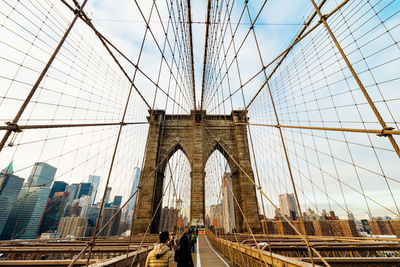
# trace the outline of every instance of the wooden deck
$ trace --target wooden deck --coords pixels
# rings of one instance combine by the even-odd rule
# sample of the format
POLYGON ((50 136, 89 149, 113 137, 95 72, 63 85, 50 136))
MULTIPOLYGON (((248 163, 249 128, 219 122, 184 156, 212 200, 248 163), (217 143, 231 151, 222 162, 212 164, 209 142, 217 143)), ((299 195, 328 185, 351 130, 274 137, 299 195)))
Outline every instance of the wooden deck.
POLYGON ((207 239, 206 235, 199 235, 196 245, 195 253, 192 253, 194 264, 195 262, 195 267, 226 267, 233 266, 230 261, 219 253, 212 245, 207 239))

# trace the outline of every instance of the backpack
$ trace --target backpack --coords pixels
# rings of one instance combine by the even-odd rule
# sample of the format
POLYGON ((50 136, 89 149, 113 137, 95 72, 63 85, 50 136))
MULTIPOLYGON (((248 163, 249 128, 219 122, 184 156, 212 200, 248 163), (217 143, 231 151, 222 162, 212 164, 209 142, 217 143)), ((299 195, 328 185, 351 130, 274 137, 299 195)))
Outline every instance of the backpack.
POLYGON ((190 240, 191 244, 195 244, 196 242, 196 237, 193 233, 190 238, 190 240))
POLYGON ((175 252, 174 259, 175 262, 180 262, 182 260, 183 256, 183 251, 180 245, 175 252))

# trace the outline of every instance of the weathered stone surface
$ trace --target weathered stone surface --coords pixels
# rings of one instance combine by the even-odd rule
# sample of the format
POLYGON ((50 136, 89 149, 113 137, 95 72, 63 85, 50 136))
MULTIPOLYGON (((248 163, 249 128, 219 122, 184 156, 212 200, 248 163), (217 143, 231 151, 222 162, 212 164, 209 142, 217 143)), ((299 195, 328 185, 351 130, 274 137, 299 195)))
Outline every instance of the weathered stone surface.
POLYGON ((205 174, 204 170, 208 159, 215 150, 219 150, 226 158, 232 173, 232 188, 236 199, 235 203, 236 231, 241 232, 248 232, 248 224, 254 232, 260 232, 261 227, 258 215, 258 208, 255 188, 253 183, 254 177, 251 166, 246 126, 235 124, 239 122, 246 122, 246 116, 242 111, 234 111, 229 115, 208 115, 203 111, 192 111, 190 115, 166 115, 164 110, 152 110, 147 118, 150 123, 146 148, 144 167, 140 179, 140 189, 138 195, 138 203, 136 207, 133 229, 134 233, 145 233, 151 222, 150 232, 154 233, 158 232, 160 216, 161 203, 165 169, 168 161, 177 150, 182 150, 189 160, 191 168, 191 221, 198 220, 205 221, 205 193, 204 184, 205 174), (243 219, 243 213, 247 222, 243 219))

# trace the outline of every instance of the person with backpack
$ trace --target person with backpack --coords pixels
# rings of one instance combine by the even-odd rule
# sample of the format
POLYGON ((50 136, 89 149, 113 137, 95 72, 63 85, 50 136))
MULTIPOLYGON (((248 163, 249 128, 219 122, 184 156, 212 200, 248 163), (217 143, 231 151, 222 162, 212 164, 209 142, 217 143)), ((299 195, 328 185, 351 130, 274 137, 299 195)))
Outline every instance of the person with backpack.
POLYGON ((179 241, 178 246, 175 252, 175 258, 174 258, 177 263, 177 267, 193 267, 194 265, 191 253, 190 246, 190 236, 188 232, 185 232, 182 236, 179 241))
POLYGON ((175 266, 174 259, 174 254, 173 252, 168 245, 170 240, 169 232, 165 231, 159 235, 159 242, 154 248, 148 255, 146 260, 145 267, 171 267, 175 266))

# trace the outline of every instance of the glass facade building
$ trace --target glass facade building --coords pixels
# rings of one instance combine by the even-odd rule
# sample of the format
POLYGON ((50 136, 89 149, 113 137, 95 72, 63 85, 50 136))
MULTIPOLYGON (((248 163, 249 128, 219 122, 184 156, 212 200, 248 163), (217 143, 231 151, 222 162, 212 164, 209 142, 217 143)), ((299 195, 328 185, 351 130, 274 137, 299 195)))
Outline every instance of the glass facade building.
POLYGON ((60 181, 54 181, 53 185, 51 189, 49 197, 50 199, 53 198, 54 194, 57 192, 65 192, 66 188, 68 184, 66 182, 60 181))
POLYGON ((35 239, 38 233, 40 224, 47 202, 51 187, 51 182, 54 179, 56 168, 48 164, 40 162, 36 162, 28 179, 28 182, 23 185, 17 197, 18 201, 15 202, 9 215, 5 226, 2 233, 2 239, 8 239, 12 238, 17 239, 35 239))
POLYGON ((75 184, 71 184, 66 187, 66 192, 69 192, 69 197, 67 203, 67 205, 71 205, 74 199, 76 199, 76 198, 78 191, 79 184, 73 183, 75 184))
MULTIPOLYGON (((130 189, 131 187, 130 193, 127 197, 127 199, 133 194, 135 193, 139 184, 140 175, 141 171, 140 168, 134 168, 134 173, 133 180, 132 178, 130 189)), ((136 197, 137 195, 136 193, 129 202, 127 206, 128 206, 128 211, 126 215, 126 221, 130 222, 132 217, 133 212, 135 208, 136 197)))
POLYGON ((93 175, 89 175, 89 177, 88 182, 92 184, 92 191, 91 200, 92 200, 91 204, 95 204, 97 195, 98 193, 98 189, 100 181, 100 176, 93 175))
POLYGON ((2 239, 35 239, 38 233, 38 229, 48 198, 50 191, 50 184, 46 186, 33 186, 29 187, 28 184, 24 184, 21 189, 18 196, 18 201, 14 204, 7 221, 2 234, 2 239))
POLYGON ((77 194, 76 199, 78 199, 85 195, 90 196, 91 196, 92 192, 92 187, 91 183, 80 183, 79 185, 77 194))
POLYGON ((17 199, 20 190, 23 184, 24 179, 17 176, 13 175, 13 167, 11 162, 10 164, 0 172, 0 237, 3 230, 14 203, 17 199))
POLYGON ((117 195, 113 197, 115 198, 114 199, 112 205, 118 207, 121 205, 122 201, 122 196, 117 195))
POLYGON ((51 183, 55 176, 56 170, 58 170, 54 167, 46 163, 42 162, 36 162, 33 167, 30 175, 27 182, 28 185, 37 186, 42 185, 46 185, 51 183))
POLYGON ((69 193, 67 192, 56 192, 52 198, 48 200, 40 227, 39 234, 44 233, 49 231, 53 232, 56 231, 60 220, 64 213, 65 206, 68 199, 69 193))

